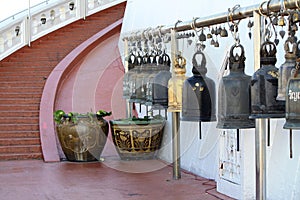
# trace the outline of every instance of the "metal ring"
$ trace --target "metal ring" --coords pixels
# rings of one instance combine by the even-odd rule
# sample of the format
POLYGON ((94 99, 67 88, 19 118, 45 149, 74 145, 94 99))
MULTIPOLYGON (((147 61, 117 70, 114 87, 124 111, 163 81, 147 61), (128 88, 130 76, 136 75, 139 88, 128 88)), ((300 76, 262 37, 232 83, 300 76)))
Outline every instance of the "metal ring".
POLYGON ((196 29, 196 25, 194 24, 196 24, 196 20, 200 18, 199 17, 195 17, 194 19, 193 17, 193 22, 191 23, 191 27, 194 31, 196 29))
POLYGON ((163 26, 162 24, 161 26, 156 27, 158 28, 158 35, 161 39, 162 38, 162 34, 161 30, 163 26))
POLYGON ((282 13, 284 11, 286 11, 286 9, 285 0, 281 0, 281 9, 282 13))
POLYGON ((298 0, 296 0, 295 3, 295 4, 298 10, 299 9, 300 9, 299 5, 298 0))
POLYGON ((177 28, 178 23, 181 23, 183 21, 179 20, 175 23, 174 28, 175 31, 177 28))
POLYGON ((261 3, 259 7, 258 11, 261 16, 266 16, 264 17, 268 16, 269 12, 266 13, 268 14, 264 14, 263 12, 263 8, 262 8, 265 3, 268 3, 267 6, 267 10, 268 10, 269 1, 265 1, 261 3))

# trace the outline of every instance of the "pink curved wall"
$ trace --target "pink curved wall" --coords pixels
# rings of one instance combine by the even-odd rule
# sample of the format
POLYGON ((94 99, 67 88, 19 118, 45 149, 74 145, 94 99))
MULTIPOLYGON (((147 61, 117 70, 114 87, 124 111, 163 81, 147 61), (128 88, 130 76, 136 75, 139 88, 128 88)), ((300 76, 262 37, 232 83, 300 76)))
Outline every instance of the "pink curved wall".
POLYGON ((101 109, 113 112, 113 116, 106 119, 121 118, 125 117, 125 102, 122 98, 122 81, 124 73, 122 64, 118 48, 119 33, 121 28, 122 20, 120 20, 103 30, 75 49, 64 59, 58 65, 49 76, 45 86, 41 102, 40 111, 40 127, 42 148, 44 160, 47 162, 59 161, 63 156, 60 150, 60 146, 57 142, 53 118, 53 112, 59 108, 67 112, 94 112, 101 109))

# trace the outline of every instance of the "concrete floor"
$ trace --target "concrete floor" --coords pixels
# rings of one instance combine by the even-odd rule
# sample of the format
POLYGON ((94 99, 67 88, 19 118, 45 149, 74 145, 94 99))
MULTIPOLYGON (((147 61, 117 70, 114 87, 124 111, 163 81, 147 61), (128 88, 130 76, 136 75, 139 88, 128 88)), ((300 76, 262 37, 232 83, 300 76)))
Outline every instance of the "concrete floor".
POLYGON ((160 199, 169 200, 209 200, 222 199, 227 200, 232 199, 216 192, 216 186, 215 182, 194 175, 187 172, 182 171, 180 180, 173 180, 172 175, 172 167, 160 160, 130 161, 121 161, 117 156, 105 157, 104 162, 94 162, 84 163, 68 162, 46 163, 41 160, 9 161, 0 162, 0 199, 7 200, 73 200, 92 199, 115 200, 120 199, 139 200, 160 199))

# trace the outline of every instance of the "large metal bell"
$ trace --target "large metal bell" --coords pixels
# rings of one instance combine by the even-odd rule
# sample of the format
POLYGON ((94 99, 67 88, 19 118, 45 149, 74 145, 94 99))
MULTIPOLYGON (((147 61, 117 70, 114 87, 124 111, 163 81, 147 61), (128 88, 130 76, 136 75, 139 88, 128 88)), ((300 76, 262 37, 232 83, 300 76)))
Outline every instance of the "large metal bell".
POLYGON ((201 50, 198 50, 194 55, 192 60, 193 66, 192 70, 193 76, 185 80, 183 87, 182 106, 182 120, 187 121, 193 121, 204 122, 215 121, 216 119, 215 113, 216 113, 215 105, 216 101, 215 94, 215 85, 214 81, 206 76, 207 71, 206 64, 206 60, 205 56, 201 50), (197 59, 199 56, 203 58, 200 64, 198 64, 197 59))
POLYGON ((233 45, 230 50, 229 65, 230 72, 229 75, 225 76, 220 80, 218 98, 218 119, 217 128, 226 129, 232 129, 255 128, 255 122, 253 119, 249 119, 250 111, 250 98, 249 91, 250 87, 251 77, 244 73, 245 65, 245 60, 244 49, 242 45, 238 44, 239 45, 233 45), (238 47, 241 51, 239 56, 237 52, 234 57, 233 52, 238 47))
POLYGON ((166 109, 168 106, 168 82, 171 77, 170 68, 170 60, 169 56, 165 53, 164 53, 160 56, 159 63, 160 69, 161 71, 157 73, 153 79, 152 86, 152 106, 160 108, 161 107, 166 109))
POLYGON ((285 52, 285 62, 281 65, 279 69, 278 88, 278 93, 277 100, 284 101, 285 101, 287 84, 288 81, 291 76, 291 72, 294 68, 296 64, 296 58, 297 46, 297 42, 296 44, 297 38, 294 36, 290 36, 285 42, 284 46, 285 52))
POLYGON ((250 118, 283 118, 285 115, 285 106, 284 101, 280 101, 276 100, 277 95, 278 91, 278 70, 275 66, 277 61, 276 56, 276 46, 273 42, 267 41, 262 44, 260 52, 261 57, 260 64, 260 68, 253 74, 251 82, 251 114, 250 118))
POLYGON ((172 77, 168 82, 168 111, 171 112, 181 112, 182 108, 182 90, 183 84, 186 78, 185 74, 186 72, 186 59, 180 55, 177 55, 174 61, 174 65, 172 77))
POLYGON ((132 53, 130 53, 126 60, 128 64, 128 71, 124 74, 123 83, 123 98, 126 99, 130 99, 132 88, 132 78, 135 73, 135 64, 136 58, 134 54, 132 53))
POLYGON ((286 123, 285 123, 283 128, 288 129, 300 129, 300 73, 299 75, 298 70, 299 66, 295 71, 294 76, 292 76, 288 82, 287 88, 286 99, 286 108, 285 106, 286 112, 286 123))

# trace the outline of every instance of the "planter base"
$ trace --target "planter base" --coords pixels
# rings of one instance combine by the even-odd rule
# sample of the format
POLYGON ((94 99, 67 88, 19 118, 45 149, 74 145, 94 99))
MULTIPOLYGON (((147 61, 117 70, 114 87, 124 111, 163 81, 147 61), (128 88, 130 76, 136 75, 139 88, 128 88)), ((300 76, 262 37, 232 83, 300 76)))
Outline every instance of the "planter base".
POLYGON ((112 120, 110 122, 113 141, 117 151, 122 161, 123 160, 138 160, 155 159, 162 142, 164 126, 165 124, 165 120, 155 120, 143 121, 121 120, 112 120))
POLYGON ((109 126, 107 121, 103 119, 98 120, 96 117, 87 117, 78 119, 78 124, 69 123, 61 124, 56 126, 58 137, 63 151, 68 161, 81 162, 87 162, 96 161, 100 160, 100 157, 106 143, 108 132, 109 126))

